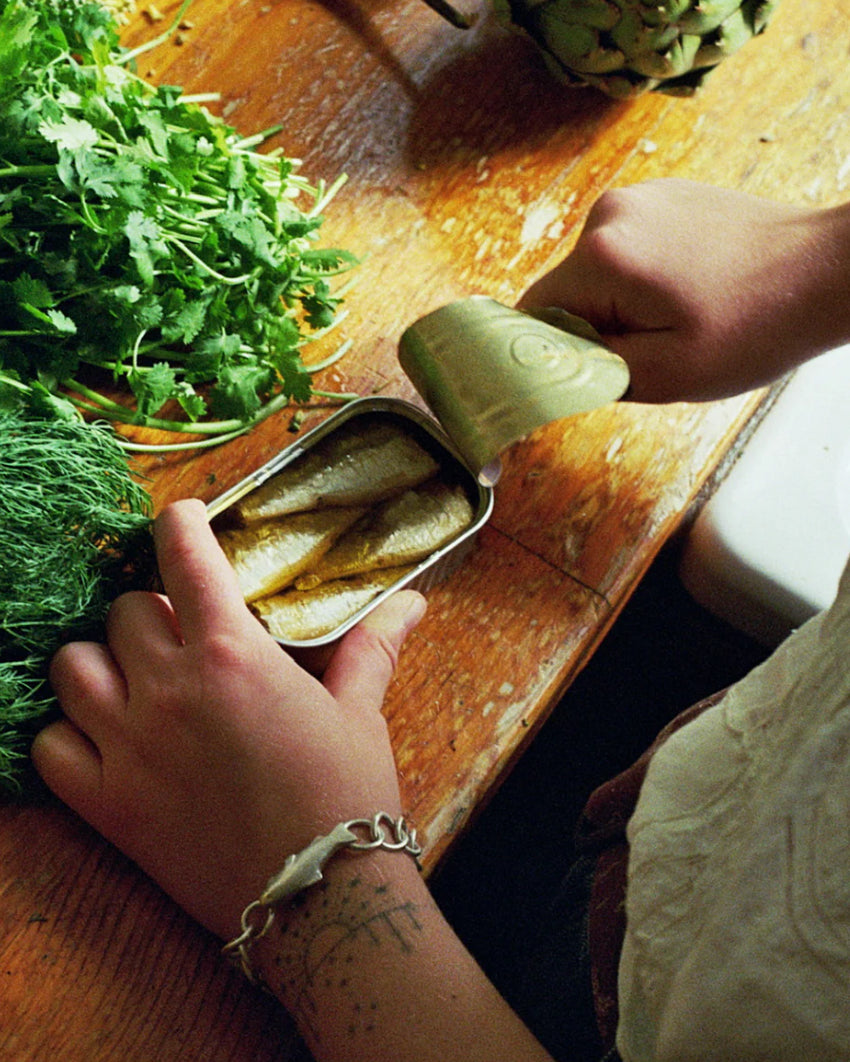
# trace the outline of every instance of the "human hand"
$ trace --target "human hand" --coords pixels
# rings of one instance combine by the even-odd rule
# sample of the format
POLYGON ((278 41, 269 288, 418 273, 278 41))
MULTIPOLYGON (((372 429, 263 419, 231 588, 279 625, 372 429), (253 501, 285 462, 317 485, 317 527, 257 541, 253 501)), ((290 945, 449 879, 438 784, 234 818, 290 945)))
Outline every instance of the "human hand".
POLYGON ((186 501, 168 507, 154 523, 158 562, 166 594, 128 593, 115 601, 107 619, 107 644, 73 643, 62 647, 51 664, 51 681, 67 716, 39 733, 31 750, 35 766, 55 793, 131 858, 196 919, 223 938, 236 933, 241 912, 289 856, 344 819, 401 812, 397 778, 381 705, 402 641, 425 611, 422 597, 410 591, 400 591, 345 636, 328 665, 322 682, 303 671, 269 636, 245 606, 234 576, 210 529, 201 502, 186 501))
POLYGON ((648 402, 715 399, 766 385, 806 359, 850 338, 847 285, 850 274, 850 219, 847 208, 816 212, 678 179, 663 179, 605 193, 595 204, 571 255, 527 291, 520 304, 527 309, 556 305, 587 319, 602 335, 604 342, 627 361, 631 375, 631 399, 648 402))

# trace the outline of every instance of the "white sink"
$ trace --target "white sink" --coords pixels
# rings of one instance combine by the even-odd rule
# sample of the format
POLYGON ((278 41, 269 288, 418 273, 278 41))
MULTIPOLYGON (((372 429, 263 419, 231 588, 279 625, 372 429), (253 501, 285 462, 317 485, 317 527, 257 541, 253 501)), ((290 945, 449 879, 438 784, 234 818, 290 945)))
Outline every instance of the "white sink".
POLYGON ((774 645, 813 614, 830 604, 850 551, 850 348, 850 344, 818 357, 797 370, 762 421, 719 488, 704 507, 687 538, 679 574, 690 593, 704 607, 767 645, 774 645))

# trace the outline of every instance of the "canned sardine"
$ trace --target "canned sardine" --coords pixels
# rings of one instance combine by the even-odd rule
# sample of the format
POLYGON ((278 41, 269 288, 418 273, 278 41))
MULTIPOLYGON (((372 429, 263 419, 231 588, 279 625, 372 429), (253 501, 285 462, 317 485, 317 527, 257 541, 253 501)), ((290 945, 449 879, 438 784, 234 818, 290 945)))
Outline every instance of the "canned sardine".
POLYGON ((246 601, 275 639, 285 646, 317 646, 332 643, 391 592, 405 586, 426 590, 460 563, 492 509, 492 490, 477 481, 437 424, 412 405, 395 399, 360 399, 348 405, 207 507, 214 531, 234 569, 246 601))

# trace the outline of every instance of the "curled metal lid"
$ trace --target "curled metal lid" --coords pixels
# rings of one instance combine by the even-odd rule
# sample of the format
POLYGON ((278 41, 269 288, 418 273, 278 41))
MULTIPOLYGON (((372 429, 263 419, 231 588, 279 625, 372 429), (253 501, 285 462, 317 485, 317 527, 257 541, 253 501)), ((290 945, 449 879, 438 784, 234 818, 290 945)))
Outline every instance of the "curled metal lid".
POLYGON ((629 385, 629 372, 625 361, 602 345, 598 335, 587 322, 559 310, 547 310, 536 316, 513 309, 485 296, 471 296, 435 310, 408 327, 400 338, 399 359, 402 367, 475 474, 492 483, 498 476, 498 456, 503 450, 538 427, 557 419, 593 409, 622 397, 629 385))

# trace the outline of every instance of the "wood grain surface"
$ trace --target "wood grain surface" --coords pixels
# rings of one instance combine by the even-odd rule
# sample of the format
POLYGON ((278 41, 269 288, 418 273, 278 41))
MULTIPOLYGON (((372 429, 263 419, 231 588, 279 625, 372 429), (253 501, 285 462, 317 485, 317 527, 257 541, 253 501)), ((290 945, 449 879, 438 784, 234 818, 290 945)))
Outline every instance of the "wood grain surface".
MULTIPOLYGON (((347 173, 347 182, 327 211, 321 242, 350 249, 361 258, 339 337, 352 340, 352 352, 316 381, 323 389, 416 398, 395 361, 399 334, 415 317, 457 297, 482 292, 509 304, 569 250, 592 203, 605 188, 673 174, 818 207, 841 201, 850 193, 850 0, 783 0, 767 32, 720 66, 693 100, 650 95, 626 103, 555 83, 529 39, 500 27, 484 5, 473 30, 456 31, 415 0, 196 0, 178 38, 143 57, 138 70, 149 79, 222 94, 215 108, 245 134, 282 123, 272 144, 303 160, 302 172, 312 180, 347 173)), ((681 523, 760 405, 761 393, 712 404, 651 408, 620 403, 545 427, 507 454, 495 510, 471 557, 429 596, 429 613, 406 647, 386 705, 408 808, 426 844, 426 871, 433 868, 500 780, 593 651, 660 548, 681 523)), ((0 807, 0 1058, 14 1062, 178 1062, 278 1062, 307 1057, 283 1012, 221 962, 218 943, 190 922, 147 878, 64 808, 51 804, 0 807)), ((292 440, 289 411, 218 450, 141 461, 158 507, 181 496, 212 498, 292 440)), ((162 30, 141 8, 124 35, 132 45, 162 30)), ((328 410, 317 405, 306 416, 307 428, 328 410)), ((169 19, 179 5, 159 0, 158 8, 169 19)))

